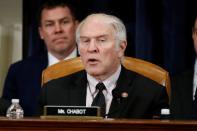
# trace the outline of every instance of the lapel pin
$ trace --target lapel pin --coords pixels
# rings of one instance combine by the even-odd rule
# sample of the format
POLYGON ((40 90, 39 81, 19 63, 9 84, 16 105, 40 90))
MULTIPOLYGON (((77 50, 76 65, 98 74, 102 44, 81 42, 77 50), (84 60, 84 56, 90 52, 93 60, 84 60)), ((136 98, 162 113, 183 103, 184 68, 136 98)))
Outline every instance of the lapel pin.
POLYGON ((121 97, 126 98, 128 97, 128 93, 127 92, 123 92, 121 95, 121 97))

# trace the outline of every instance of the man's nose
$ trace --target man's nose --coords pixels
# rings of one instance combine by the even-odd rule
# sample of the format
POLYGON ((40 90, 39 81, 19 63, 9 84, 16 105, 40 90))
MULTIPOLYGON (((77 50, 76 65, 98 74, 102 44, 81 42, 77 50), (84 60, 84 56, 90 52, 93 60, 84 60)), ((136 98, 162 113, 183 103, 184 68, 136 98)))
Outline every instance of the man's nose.
POLYGON ((62 28, 60 24, 58 23, 56 23, 55 26, 55 32, 57 33, 62 32, 62 28))
POLYGON ((93 40, 95 39, 91 40, 89 46, 88 47, 88 51, 93 52, 97 52, 98 50, 97 45, 95 40, 93 40))

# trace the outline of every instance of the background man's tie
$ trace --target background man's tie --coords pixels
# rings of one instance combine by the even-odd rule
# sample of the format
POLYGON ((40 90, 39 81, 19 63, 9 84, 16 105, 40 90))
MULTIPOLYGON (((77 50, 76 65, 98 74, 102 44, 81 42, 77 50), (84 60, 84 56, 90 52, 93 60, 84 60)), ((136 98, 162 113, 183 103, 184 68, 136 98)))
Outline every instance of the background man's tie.
POLYGON ((103 90, 106 90, 106 88, 104 84, 102 83, 98 83, 96 86, 96 90, 99 90, 98 94, 97 94, 92 103, 92 106, 99 106, 101 110, 101 116, 103 116, 104 117, 106 112, 106 108, 105 97, 103 93, 103 90))

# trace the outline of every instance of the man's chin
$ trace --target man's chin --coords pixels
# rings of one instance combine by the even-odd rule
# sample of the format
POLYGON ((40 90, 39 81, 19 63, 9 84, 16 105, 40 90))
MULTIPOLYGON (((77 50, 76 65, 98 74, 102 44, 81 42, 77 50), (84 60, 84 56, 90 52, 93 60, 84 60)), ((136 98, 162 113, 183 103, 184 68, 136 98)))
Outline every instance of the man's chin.
POLYGON ((64 45, 58 45, 60 46, 56 46, 55 50, 60 53, 67 51, 67 48, 69 48, 64 45))
POLYGON ((92 70, 88 69, 90 70, 86 70, 88 74, 95 77, 100 75, 101 73, 98 71, 94 70, 90 69, 92 70))

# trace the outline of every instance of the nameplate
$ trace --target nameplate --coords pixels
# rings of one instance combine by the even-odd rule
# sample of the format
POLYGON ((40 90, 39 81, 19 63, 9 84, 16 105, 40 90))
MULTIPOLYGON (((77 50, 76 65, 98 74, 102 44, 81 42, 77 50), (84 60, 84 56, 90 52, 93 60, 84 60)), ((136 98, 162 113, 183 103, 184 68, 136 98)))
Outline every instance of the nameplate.
POLYGON ((44 106, 44 116, 100 116, 100 108, 98 107, 93 107, 77 106, 51 106, 47 105, 49 106, 44 106))

